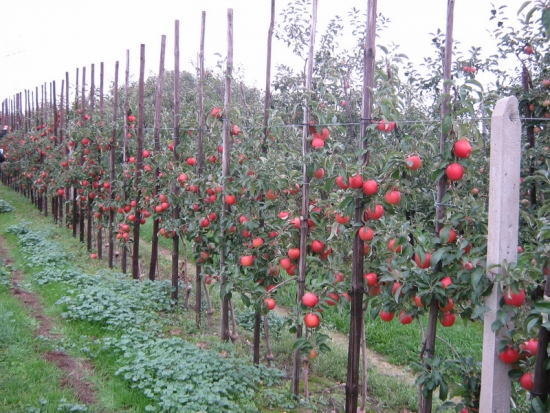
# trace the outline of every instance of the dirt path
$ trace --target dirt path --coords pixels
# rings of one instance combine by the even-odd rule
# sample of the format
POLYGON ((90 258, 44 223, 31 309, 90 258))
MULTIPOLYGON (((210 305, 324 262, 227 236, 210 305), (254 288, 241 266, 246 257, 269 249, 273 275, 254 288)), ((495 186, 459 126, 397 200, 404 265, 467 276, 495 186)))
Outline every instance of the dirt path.
MULTIPOLYGON (((74 391, 77 399, 82 403, 90 405, 97 403, 96 391, 92 383, 86 379, 93 374, 93 365, 87 360, 74 358, 62 351, 47 351, 43 356, 46 361, 55 365, 63 371, 63 376, 60 381, 60 385, 65 388, 69 388, 74 391)), ((35 336, 41 336, 53 340, 59 339, 63 336, 57 333, 54 333, 55 325, 54 319, 46 315, 43 307, 37 294, 26 291, 20 287, 23 280, 23 274, 19 271, 14 271, 12 279, 12 295, 24 304, 30 316, 38 321, 38 327, 35 332, 35 336)), ((13 263, 5 246, 5 241, 3 237, 0 237, 0 255, 5 258, 6 265, 13 263)))

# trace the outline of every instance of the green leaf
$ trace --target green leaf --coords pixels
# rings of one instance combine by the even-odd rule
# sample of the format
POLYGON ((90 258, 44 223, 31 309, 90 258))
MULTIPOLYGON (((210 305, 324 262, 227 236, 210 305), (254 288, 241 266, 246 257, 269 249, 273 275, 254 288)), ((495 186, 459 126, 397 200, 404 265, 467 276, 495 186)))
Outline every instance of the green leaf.
POLYGON ((535 397, 532 401, 532 406, 535 412, 536 413, 546 413, 547 411, 545 405, 540 398, 541 397, 535 397))
POLYGON ((491 310, 489 307, 485 306, 481 306, 475 308, 471 316, 472 319, 481 318, 486 312, 491 310))
POLYGON ((250 299, 246 294, 242 293, 240 294, 243 304, 247 307, 249 307, 251 303, 250 300, 250 299))
POLYGON ((525 372, 519 369, 511 369, 510 371, 509 369, 508 375, 511 379, 515 379, 518 380, 524 373, 525 372))
POLYGON ((528 333, 539 323, 539 319, 538 317, 534 317, 527 323, 527 327, 526 328, 528 333))
POLYGON ((305 338, 299 338, 298 340, 297 338, 293 344, 293 351, 299 350, 301 348, 309 341, 305 338))
POLYGON ((451 129, 452 127, 452 119, 450 114, 446 114, 443 120, 442 125, 442 131, 444 135, 447 135, 451 129))
POLYGON ((534 7, 533 8, 529 10, 526 14, 525 21, 526 24, 529 24, 530 21, 532 16, 537 9, 538 8, 534 7))
POLYGON ((483 91, 483 85, 478 81, 474 79, 470 79, 465 82, 466 83, 471 84, 476 86, 477 87, 481 90, 483 91))
POLYGON ((432 266, 435 266, 442 258, 449 248, 447 247, 443 247, 434 252, 431 256, 431 262, 432 266))
POLYGON ((448 387, 446 383, 445 382, 441 382, 439 386, 439 399, 443 401, 447 399, 448 391, 448 387))
POLYGON ((499 320, 495 320, 491 325, 491 330, 494 332, 498 332, 503 325, 499 320))
POLYGON ((517 13, 518 17, 519 15, 523 10, 526 7, 533 1, 530 0, 528 0, 524 2, 519 9, 517 13))
POLYGON ((542 12, 541 22, 545 30, 547 40, 549 37, 550 39, 550 10, 546 8, 544 8, 542 12))
POLYGON ((434 182, 436 182, 440 180, 445 174, 445 169, 437 169, 431 173, 431 180, 434 182))
POLYGON ((345 211, 354 200, 354 197, 351 195, 347 196, 346 196, 340 204, 339 207, 339 209, 345 211))

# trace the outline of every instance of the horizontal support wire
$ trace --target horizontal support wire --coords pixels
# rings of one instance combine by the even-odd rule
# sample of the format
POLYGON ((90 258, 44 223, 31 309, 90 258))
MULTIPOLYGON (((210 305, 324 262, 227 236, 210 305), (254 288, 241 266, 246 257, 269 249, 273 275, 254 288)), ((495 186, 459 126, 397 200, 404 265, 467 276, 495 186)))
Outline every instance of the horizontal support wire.
MULTIPOLYGON (((330 123, 316 123, 312 125, 300 123, 293 124, 275 125, 268 127, 268 129, 287 128, 301 128, 305 126, 319 127, 338 126, 346 127, 347 126, 360 126, 368 124, 373 125, 383 119, 361 119, 360 121, 354 122, 330 123)), ((384 120, 384 122, 394 122, 398 124, 410 125, 419 124, 428 124, 441 123, 441 119, 427 120, 399 120, 395 121, 389 120, 384 120)), ((518 117, 513 117, 509 119, 515 121, 519 120, 523 122, 533 122, 537 121, 546 122, 550 122, 550 118, 518 117)), ((474 122, 481 121, 490 121, 492 117, 478 117, 473 118, 457 120, 458 123, 474 122)), ((185 130, 195 132, 200 130, 201 128, 181 126, 179 129, 185 131, 185 130)), ((254 128, 261 129, 265 129, 265 125, 258 125, 260 126, 244 128, 249 130, 254 128)), ((174 127, 158 128, 161 131, 173 131, 174 127)), ((157 128, 152 127, 143 128, 144 131, 155 131, 157 128)), ((213 129, 209 127, 203 128, 202 130, 207 132, 213 129)), ((79 130, 74 128, 73 128, 64 129, 68 131, 79 130)), ((108 125, 104 129, 109 130, 108 125)), ((134 131, 138 129, 130 129, 134 131)))

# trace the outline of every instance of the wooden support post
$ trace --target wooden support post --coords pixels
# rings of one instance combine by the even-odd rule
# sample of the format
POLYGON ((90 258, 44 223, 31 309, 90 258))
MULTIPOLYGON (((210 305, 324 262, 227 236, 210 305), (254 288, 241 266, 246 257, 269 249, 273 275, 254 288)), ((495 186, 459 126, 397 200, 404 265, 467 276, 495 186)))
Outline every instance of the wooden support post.
MULTIPOLYGON (((299 273, 298 277, 296 309, 300 309, 302 298, 305 292, 305 286, 307 265, 306 260, 307 242, 307 238, 309 230, 308 222, 309 214, 309 186, 310 180, 307 170, 306 158, 308 150, 309 143, 307 139, 309 135, 309 130, 308 126, 310 121, 310 92, 312 89, 312 81, 314 54, 314 50, 316 35, 318 0, 313 0, 312 5, 311 26, 309 43, 307 64, 305 76, 305 95, 303 103, 302 154, 303 161, 302 170, 302 203, 300 227, 300 256, 298 264, 299 273)), ((299 396, 301 371, 301 352, 298 348, 294 353, 292 385, 293 396, 299 396)), ((296 327, 296 339, 301 339, 304 331, 303 326, 300 321, 296 327)))
MULTIPOLYGON (((351 301, 350 330, 348 344, 348 360, 346 386, 346 400, 345 413, 354 413, 358 411, 359 381, 359 374, 360 354, 362 335, 361 333, 364 327, 363 297, 364 285, 363 279, 364 261, 364 243, 356 231, 353 243, 353 255, 351 289, 351 301)), ((377 0, 369 0, 367 14, 367 29, 363 51, 364 55, 363 78, 363 88, 360 137, 359 146, 361 154, 358 160, 361 165, 366 166, 369 162, 368 138, 366 129, 371 122, 373 103, 374 80, 375 74, 377 0)), ((364 203, 361 195, 355 197, 354 225, 362 224, 364 203)))
MULTIPOLYGON (((498 101, 493 112, 491 131, 489 209, 487 262, 487 269, 496 264, 516 261, 517 255, 519 216, 519 196, 521 149, 521 124, 519 116, 517 99, 512 96, 498 101)), ((507 374, 510 367, 500 360, 497 353, 499 334, 492 331, 491 326, 496 319, 496 315, 502 295, 496 285, 491 294, 485 301, 490 310, 485 314, 482 365, 482 380, 480 406, 480 413, 509 413, 510 407, 511 383, 507 374)), ((489 277, 494 278, 495 268, 489 270, 489 277)))
MULTIPOLYGON (((230 178, 230 134, 231 124, 230 117, 232 101, 231 87, 232 85, 233 61, 233 9, 228 9, 227 16, 228 25, 227 34, 227 59, 225 79, 224 113, 223 122, 223 144, 222 163, 223 191, 224 195, 227 194, 227 183, 230 178)), ((228 294, 223 294, 221 306, 220 338, 224 341, 228 341, 230 337, 229 330, 229 299, 228 294)), ((220 264, 221 280, 222 286, 228 282, 226 260, 228 252, 228 246, 223 244, 220 253, 220 264)), ((230 212, 228 204, 224 197, 222 215, 222 221, 225 223, 230 212)))
MULTIPOLYGON (((158 157, 160 153, 160 133, 163 89, 164 85, 164 68, 165 54, 166 36, 162 34, 161 41, 161 51, 159 68, 159 72, 157 80, 156 103, 155 107, 154 130, 154 149, 155 157, 158 157)), ((151 249, 151 256, 149 272, 149 280, 154 281, 157 268, 158 268, 158 235, 160 219, 155 217, 153 224, 153 231, 151 249)), ((157 183, 153 190, 153 194, 156 198, 160 189, 159 185, 157 183)), ((155 169, 155 175, 158 179, 160 172, 158 165, 155 169)))
MULTIPOLYGON (((263 131, 261 149, 264 156, 267 156, 268 150, 267 141, 269 133, 268 121, 269 123, 271 88, 270 90, 271 78, 272 41, 274 28, 275 14, 275 0, 271 0, 271 4, 270 23, 268 31, 267 46, 266 73, 265 93, 264 104, 263 131)), ((253 350, 253 363, 257 366, 260 362, 260 344, 261 336, 260 332, 261 324, 261 312, 257 308, 255 311, 254 335, 253 350)), ((265 227, 265 221, 263 216, 263 212, 260 208, 260 218, 259 222, 260 228, 263 231, 265 227)), ((268 365, 270 365, 270 358, 274 357, 269 350, 266 356, 268 365)), ((262 191, 260 201, 261 205, 265 203, 265 195, 262 191)), ((266 314, 264 321, 266 332, 268 329, 268 317, 266 314)), ((266 338, 267 349, 269 347, 268 335, 266 338)))
MULTIPOLYGON (((112 125, 110 145, 109 156, 109 177, 111 184, 116 179, 116 155, 117 129, 116 124, 118 112, 118 85, 119 61, 116 61, 115 68, 113 92, 113 102, 112 125)), ((108 234, 109 242, 108 260, 110 269, 114 267, 113 259, 114 255, 114 246, 115 242, 114 229, 116 217, 115 211, 110 207, 109 214, 108 234)), ((115 200, 116 193, 113 189, 110 194, 111 203, 115 200)), ((123 114, 123 115, 125 119, 125 114, 123 114)))
MULTIPOLYGON (((199 66, 198 99, 198 118, 199 122, 198 127, 198 146, 202 148, 203 137, 205 127, 204 104, 204 81, 205 77, 204 60, 206 11, 205 13, 203 10, 201 17, 201 26, 199 60, 199 66)), ((202 279, 201 274, 202 270, 200 264, 196 264, 195 290, 196 302, 195 313, 196 311, 196 325, 199 330, 201 323, 202 297, 202 279)), ((202 165, 201 157, 199 156, 197 174, 199 178, 202 171, 199 167, 202 165)), ((187 261, 186 259, 185 259, 185 266, 187 261)))
MULTIPOLYGON (((174 162, 177 166, 179 159, 178 148, 180 137, 180 52, 179 41, 180 37, 179 32, 179 20, 175 20, 174 55, 174 109, 173 126, 174 162)), ((172 266, 171 270, 172 290, 171 297, 175 304, 178 300, 179 288, 179 250, 180 238, 177 231, 173 238, 172 249, 172 266)), ((179 219, 181 210, 179 198, 173 210, 173 219, 179 219)), ((180 198, 180 189, 178 184, 174 183, 173 188, 173 192, 176 197, 180 198)), ((187 282, 185 286, 187 289, 187 282)))
MULTIPOLYGON (((144 128, 144 120, 145 110, 144 106, 145 72, 145 45, 143 43, 140 49, 140 73, 138 87, 138 120, 137 143, 137 157, 135 177, 135 184, 138 189, 136 197, 136 205, 139 205, 141 194, 140 188, 143 168, 143 150, 144 128)), ((135 208, 135 219, 133 231, 134 243, 133 243, 132 266, 132 279, 139 279, 141 274, 139 258, 140 238, 140 228, 141 212, 139 208, 135 208)))

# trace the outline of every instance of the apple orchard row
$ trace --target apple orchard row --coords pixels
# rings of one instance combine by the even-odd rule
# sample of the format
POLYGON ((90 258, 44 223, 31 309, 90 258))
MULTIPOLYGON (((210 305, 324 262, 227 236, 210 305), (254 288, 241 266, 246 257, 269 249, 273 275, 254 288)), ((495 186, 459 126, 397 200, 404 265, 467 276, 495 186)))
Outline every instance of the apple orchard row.
MULTIPOLYGON (((144 177, 149 178, 142 189, 143 198, 127 201, 123 193, 132 193, 137 155, 128 156, 118 183, 106 181, 104 168, 100 167, 102 154, 110 149, 111 142, 99 142, 85 135, 78 143, 73 139, 67 142, 67 152, 60 163, 61 170, 38 171, 36 164, 28 171, 16 168, 28 185, 42 194, 50 192, 61 197, 67 197, 66 185, 73 186, 82 205, 91 199, 94 218, 103 225, 109 211, 115 208, 121 217, 116 238, 124 248, 132 241, 131 231, 139 214, 139 224, 145 224, 150 216, 160 220, 160 235, 169 238, 180 232, 197 246, 194 250, 196 260, 205 267, 204 279, 207 284, 218 278, 205 272, 215 273, 217 245, 220 241, 213 233, 224 233, 229 240, 232 236, 240 241, 238 261, 245 274, 260 261, 262 271, 253 271, 254 285, 262 285, 265 293, 257 295, 265 310, 272 310, 276 304, 273 294, 282 280, 277 278, 282 268, 290 277, 296 275, 300 256, 308 253, 325 262, 334 252, 325 240, 312 239, 306 251, 298 246, 297 232, 301 219, 284 210, 278 212, 277 217, 282 223, 273 224, 264 235, 254 236, 258 231, 257 217, 243 213, 236 222, 222 222, 219 207, 220 198, 235 211, 250 209, 247 205, 258 201, 260 197, 247 195, 246 190, 232 193, 212 178, 206 186, 189 171, 168 162, 154 178, 156 164, 147 162, 159 157, 155 151, 146 149, 142 151, 144 177), (196 196, 185 195, 190 201, 182 213, 185 217, 183 225, 168 214, 176 198, 174 193, 165 193, 173 182, 186 193, 196 196), (155 194, 149 191, 154 184, 160 184, 161 191, 155 194), (116 193, 115 202, 110 204, 108 197, 113 189, 116 193), (281 241, 287 241, 286 255, 281 253, 281 241), (89 179, 78 179, 83 170, 89 173, 89 179), (273 263, 278 255, 278 266, 273 263), (95 152, 100 155, 94 159, 95 152)), ((320 291, 307 291, 301 301, 308 310, 302 320, 309 329, 320 327, 323 307, 338 305, 341 296, 350 299, 346 291, 344 274, 336 270, 331 284, 325 284, 320 291)), ((347 177, 337 175, 334 182, 341 191, 360 191, 370 200, 379 195, 379 182, 375 179, 365 179, 360 173, 347 177)), ((374 223, 385 215, 384 204, 375 202, 364 212, 364 225, 355 229, 364 243, 365 256, 371 251, 370 241, 375 238, 374 223)), ((369 271, 364 277, 369 296, 376 297, 385 288, 390 296, 404 296, 404 285, 399 281, 393 281, 369 271)), ((446 166, 445 173, 450 182, 461 181, 465 172, 461 160, 471 157, 472 148, 467 139, 458 139, 453 146, 455 161, 446 166)), ((334 225, 327 218, 335 219, 337 231, 350 226, 350 216, 334 208, 323 209, 311 202, 312 217, 307 221, 311 230, 315 228, 315 219, 327 226, 334 225)), ((5 139, 4 146, 8 160, 17 161, 33 154, 24 152, 28 144, 23 137, 12 134, 5 139)), ((330 137, 330 130, 325 127, 319 130, 312 124, 310 142, 312 151, 322 151, 330 137)), ((448 328, 455 323, 454 300, 450 297, 440 302, 440 324, 448 328)), ((278 202, 282 196, 289 198, 298 194, 300 185, 282 190, 270 188, 265 191, 267 202, 278 202)), ((421 269, 430 269, 433 251, 412 254, 415 265, 421 269)), ((457 234, 454 228, 444 227, 439 234, 442 246, 457 244, 457 234)), ((401 202, 401 191, 397 188, 389 188, 382 198, 387 205, 394 206, 401 202)), ((521 290, 517 294, 510 290, 505 296, 506 304, 519 307, 523 304, 525 293, 521 290)), ((418 171, 422 166, 421 156, 414 154, 403 159, 404 166, 411 171, 418 171)), ((499 354, 505 363, 516 363, 521 351, 510 346, 499 354)), ((407 240, 391 238, 386 247, 393 254, 402 254, 407 240)), ((374 126, 377 131, 382 133, 393 132, 395 123, 381 120, 374 126)), ((382 303, 379 314, 382 321, 392 321, 395 311, 382 303)), ((403 325, 412 322, 414 314, 410 310, 400 309, 398 317, 403 325)), ((219 145, 217 153, 207 157, 209 164, 219 166, 222 149, 219 145)), ((197 157, 189 156, 183 160, 188 169, 197 167, 197 157)), ((325 170, 321 167, 312 171, 312 177, 319 180, 325 178, 325 170)), ((452 276, 441 278, 440 285, 444 290, 453 285, 452 276)), ((419 308, 426 308, 426 300, 415 294, 412 301, 419 308)), ((231 129, 231 135, 237 143, 242 132, 236 124, 231 129)), ((47 160, 53 152, 48 144, 41 154, 47 160)), ((211 117, 221 119, 221 108, 213 108, 211 117)), ((32 134, 26 138, 38 146, 42 140, 32 134)), ((127 119, 133 132, 136 119, 131 115, 127 119)), ((473 267, 471 262, 464 262, 463 268, 470 271, 473 267)), ((237 158, 239 163, 246 161, 246 156, 239 154, 237 158)), ((244 293, 251 286, 237 285, 244 293)), ((168 151, 175 151, 173 142, 168 144, 168 151)), ((41 132, 45 138, 51 130, 41 132)), ((80 127, 85 128, 86 124, 81 122, 80 127)))

